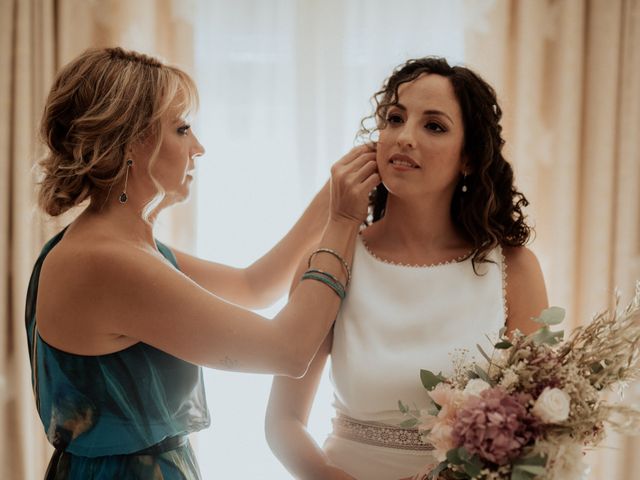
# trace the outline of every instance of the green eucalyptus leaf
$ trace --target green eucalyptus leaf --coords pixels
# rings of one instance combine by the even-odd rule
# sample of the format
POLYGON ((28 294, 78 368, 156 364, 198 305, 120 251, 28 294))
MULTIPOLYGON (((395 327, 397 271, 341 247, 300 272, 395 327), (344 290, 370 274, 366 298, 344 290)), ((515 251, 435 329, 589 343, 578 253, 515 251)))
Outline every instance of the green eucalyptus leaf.
POLYGON ((428 474, 427 479, 430 480, 436 480, 442 472, 448 468, 449 464, 447 461, 444 461, 440 463, 428 474))
POLYGON ((469 462, 473 455, 469 452, 463 447, 459 447, 458 452, 459 458, 465 462, 469 462))
POLYGON ((556 344, 563 340, 564 335, 564 331, 551 331, 547 325, 536 332, 533 337, 535 344, 547 344, 552 346, 556 344))
POLYGON ((543 310, 538 318, 533 321, 547 325, 557 325, 561 323, 564 319, 565 315, 565 310, 560 307, 553 306, 547 309, 543 310))
POLYGON ((429 395, 428 397, 427 404, 424 409, 427 413, 429 415, 433 416, 437 416, 441 408, 429 395))
POLYGON ((436 375, 432 372, 428 370, 420 369, 420 377, 423 385, 425 389, 429 391, 433 390, 438 384, 445 381, 447 379, 440 373, 436 375))
POLYGON ((518 467, 522 465, 529 465, 546 466, 547 461, 547 457, 538 453, 537 455, 528 456, 520 458, 512 463, 514 467, 518 467))
POLYGON ((477 477, 479 476, 482 469, 482 467, 472 463, 465 463, 463 466, 464 471, 468 476, 472 478, 477 477))
POLYGON ((513 345, 511 342, 507 341, 503 341, 496 343, 494 346, 494 348, 499 349, 507 349, 513 347, 513 345))
POLYGON ((490 378, 489 376, 480 366, 476 365, 474 367, 475 371, 479 377, 493 387, 494 383, 490 378))
POLYGON ((457 471, 452 471, 449 475, 450 477, 454 479, 467 480, 469 479, 468 475, 465 473, 457 471))
POLYGON ((403 404, 401 400, 398 400, 398 406, 400 411, 405 414, 409 412, 409 410, 408 406, 403 404))
POLYGON ((413 428, 419 423, 418 419, 414 418, 413 418, 403 421, 400 425, 400 427, 406 429, 413 428))
POLYGON ((490 365, 492 362, 492 361, 488 354, 487 354, 481 346, 480 344, 476 344, 476 346, 479 351, 482 355, 487 361, 490 365))
POLYGON ((546 472, 546 468, 542 466, 530 465, 520 465, 514 468, 522 471, 532 474, 536 476, 545 474, 546 472))
POLYGON ((532 480, 534 479, 536 475, 519 469, 520 468, 516 468, 512 469, 510 480, 532 480))
POLYGON ((447 450, 446 457, 448 462, 455 465, 459 465, 463 463, 463 461, 460 456, 459 449, 455 448, 448 451, 447 450))
POLYGON ((469 378, 472 379, 479 378, 479 375, 475 372, 471 370, 468 370, 466 373, 469 378))

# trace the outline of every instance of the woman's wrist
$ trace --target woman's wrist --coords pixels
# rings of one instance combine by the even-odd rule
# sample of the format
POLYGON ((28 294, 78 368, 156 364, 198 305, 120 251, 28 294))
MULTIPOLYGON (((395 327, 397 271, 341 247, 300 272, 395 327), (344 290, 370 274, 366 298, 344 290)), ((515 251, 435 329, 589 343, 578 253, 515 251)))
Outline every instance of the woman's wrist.
POLYGON ((331 213, 327 222, 327 227, 333 227, 341 229, 352 229, 356 233, 359 231, 360 227, 363 222, 361 220, 351 217, 331 213))

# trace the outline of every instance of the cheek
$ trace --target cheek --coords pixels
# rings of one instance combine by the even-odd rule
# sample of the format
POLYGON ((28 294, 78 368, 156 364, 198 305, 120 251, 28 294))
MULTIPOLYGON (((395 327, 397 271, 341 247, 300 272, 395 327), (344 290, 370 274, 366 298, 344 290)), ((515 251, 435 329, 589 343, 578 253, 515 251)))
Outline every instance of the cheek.
POLYGON ((376 147, 376 159, 379 167, 382 163, 382 160, 388 156, 388 152, 390 143, 390 136, 387 130, 380 130, 379 136, 376 147))
POLYGON ((384 150, 384 147, 378 143, 378 145, 376 149, 376 162, 379 170, 383 165, 384 161, 384 158, 386 158, 386 154, 384 150))

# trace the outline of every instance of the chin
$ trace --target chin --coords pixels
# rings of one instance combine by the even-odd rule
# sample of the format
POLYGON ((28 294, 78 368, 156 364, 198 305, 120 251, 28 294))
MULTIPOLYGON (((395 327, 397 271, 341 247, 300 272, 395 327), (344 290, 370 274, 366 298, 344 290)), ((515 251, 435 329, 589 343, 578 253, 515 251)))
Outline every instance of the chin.
POLYGON ((184 191, 178 191, 169 193, 169 191, 165 194, 169 204, 176 204, 183 203, 189 200, 191 193, 189 189, 185 189, 184 191))

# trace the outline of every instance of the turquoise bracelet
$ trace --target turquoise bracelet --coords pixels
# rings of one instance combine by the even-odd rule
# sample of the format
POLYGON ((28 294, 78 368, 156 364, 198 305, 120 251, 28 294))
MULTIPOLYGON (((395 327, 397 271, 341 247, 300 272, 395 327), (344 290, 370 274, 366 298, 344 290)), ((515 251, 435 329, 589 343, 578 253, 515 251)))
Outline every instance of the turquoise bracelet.
POLYGON ((309 269, 304 273, 316 273, 322 275, 323 275, 329 278, 334 282, 341 285, 344 290, 345 288, 341 282, 335 276, 330 273, 321 270, 315 269, 309 269))
POLYGON ((328 286, 338 295, 341 300, 344 300, 346 293, 344 286, 340 282, 336 281, 332 278, 333 276, 320 271, 307 271, 302 275, 301 281, 303 280, 310 279, 318 281, 328 286))

